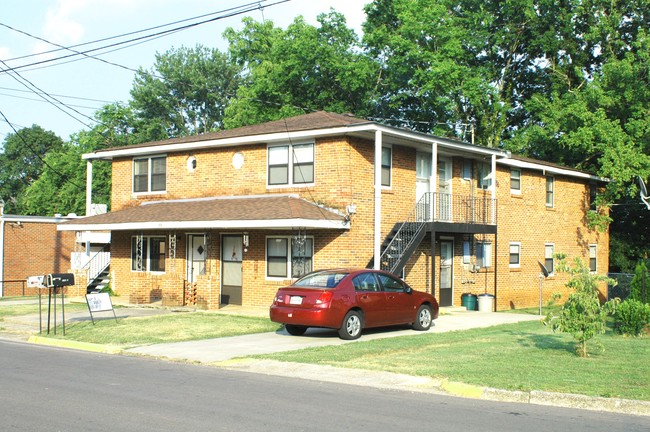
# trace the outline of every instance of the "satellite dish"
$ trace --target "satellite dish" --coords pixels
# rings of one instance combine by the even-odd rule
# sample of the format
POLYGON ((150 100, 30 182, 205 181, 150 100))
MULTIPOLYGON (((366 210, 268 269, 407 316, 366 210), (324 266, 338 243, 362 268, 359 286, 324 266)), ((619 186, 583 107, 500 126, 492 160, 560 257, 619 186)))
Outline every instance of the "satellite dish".
POLYGON ((545 276, 543 277, 548 277, 549 275, 549 273, 545 266, 539 260, 538 263, 542 272, 542 274, 545 276))
POLYGON ((643 180, 639 175, 638 178, 640 190, 640 196, 643 203, 650 209, 650 196, 643 180))

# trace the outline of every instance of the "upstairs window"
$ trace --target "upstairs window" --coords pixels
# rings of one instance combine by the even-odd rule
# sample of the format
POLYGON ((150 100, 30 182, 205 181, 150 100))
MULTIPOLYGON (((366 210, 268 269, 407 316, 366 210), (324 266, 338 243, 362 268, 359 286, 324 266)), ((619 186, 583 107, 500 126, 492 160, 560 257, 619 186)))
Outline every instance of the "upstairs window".
POLYGON ((382 148, 381 173, 381 185, 387 187, 391 187, 391 178, 392 156, 392 149, 387 147, 382 148))
POLYGON ((481 162, 477 164, 477 187, 481 189, 489 189, 492 181, 491 177, 491 170, 490 165, 486 163, 481 162))
POLYGON ((549 207, 554 207, 554 177, 552 176, 547 176, 546 179, 546 206, 549 207))
POLYGON ((521 170, 517 168, 512 168, 510 172, 510 185, 511 193, 514 194, 521 194, 521 170))
POLYGON ((154 156, 146 158, 138 158, 133 160, 133 193, 164 192, 166 189, 166 156, 154 156))
POLYGON ((314 143, 306 144, 293 144, 268 147, 268 185, 272 186, 283 185, 290 185, 309 184, 314 183, 314 143))

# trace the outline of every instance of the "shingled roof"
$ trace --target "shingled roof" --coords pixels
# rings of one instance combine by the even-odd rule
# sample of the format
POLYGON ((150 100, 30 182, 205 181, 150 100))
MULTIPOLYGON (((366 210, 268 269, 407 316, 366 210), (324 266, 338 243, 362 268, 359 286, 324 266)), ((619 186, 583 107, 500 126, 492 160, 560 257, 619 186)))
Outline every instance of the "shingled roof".
POLYGON ((329 128, 371 123, 373 122, 367 120, 356 118, 351 115, 339 114, 320 111, 312 113, 305 114, 269 122, 196 135, 169 139, 165 140, 104 149, 98 152, 130 148, 135 148, 173 144, 191 143, 214 140, 278 133, 325 129, 329 128))
POLYGON ((217 197, 195 199, 162 201, 147 203, 113 212, 82 218, 60 224, 58 230, 91 231, 114 230, 136 230, 211 228, 225 229, 230 228, 282 229, 303 228, 345 229, 349 227, 346 217, 331 210, 293 195, 269 195, 265 196, 217 197))

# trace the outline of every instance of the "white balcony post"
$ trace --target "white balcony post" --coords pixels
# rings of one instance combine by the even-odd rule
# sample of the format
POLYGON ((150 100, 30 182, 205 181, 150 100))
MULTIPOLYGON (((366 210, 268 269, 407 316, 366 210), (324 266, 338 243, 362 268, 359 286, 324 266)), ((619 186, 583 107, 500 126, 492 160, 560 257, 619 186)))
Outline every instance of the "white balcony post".
POLYGON ((86 190, 86 217, 91 215, 92 191, 92 161, 88 159, 87 164, 86 190))
POLYGON ((431 200, 430 206, 431 214, 431 221, 437 220, 437 195, 437 175, 438 171, 437 164, 437 160, 438 146, 435 141, 432 145, 432 175, 430 180, 431 200))
POLYGON ((496 225, 496 182, 497 178, 496 167, 496 154, 491 155, 491 181, 490 188, 492 201, 491 206, 491 223, 496 225))
POLYGON ((382 198, 381 196, 382 188, 381 180, 382 176, 382 132, 376 129, 375 134, 374 187, 374 258, 373 269, 381 269, 380 255, 381 256, 381 220, 382 198))

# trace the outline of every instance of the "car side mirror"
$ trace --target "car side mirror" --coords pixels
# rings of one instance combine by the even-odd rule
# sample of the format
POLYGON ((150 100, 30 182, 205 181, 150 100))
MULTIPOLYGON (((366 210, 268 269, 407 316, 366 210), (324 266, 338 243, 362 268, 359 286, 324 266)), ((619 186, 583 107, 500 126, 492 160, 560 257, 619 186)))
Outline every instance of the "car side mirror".
POLYGON ((413 289, 409 286, 407 286, 405 292, 408 294, 412 294, 413 289))

